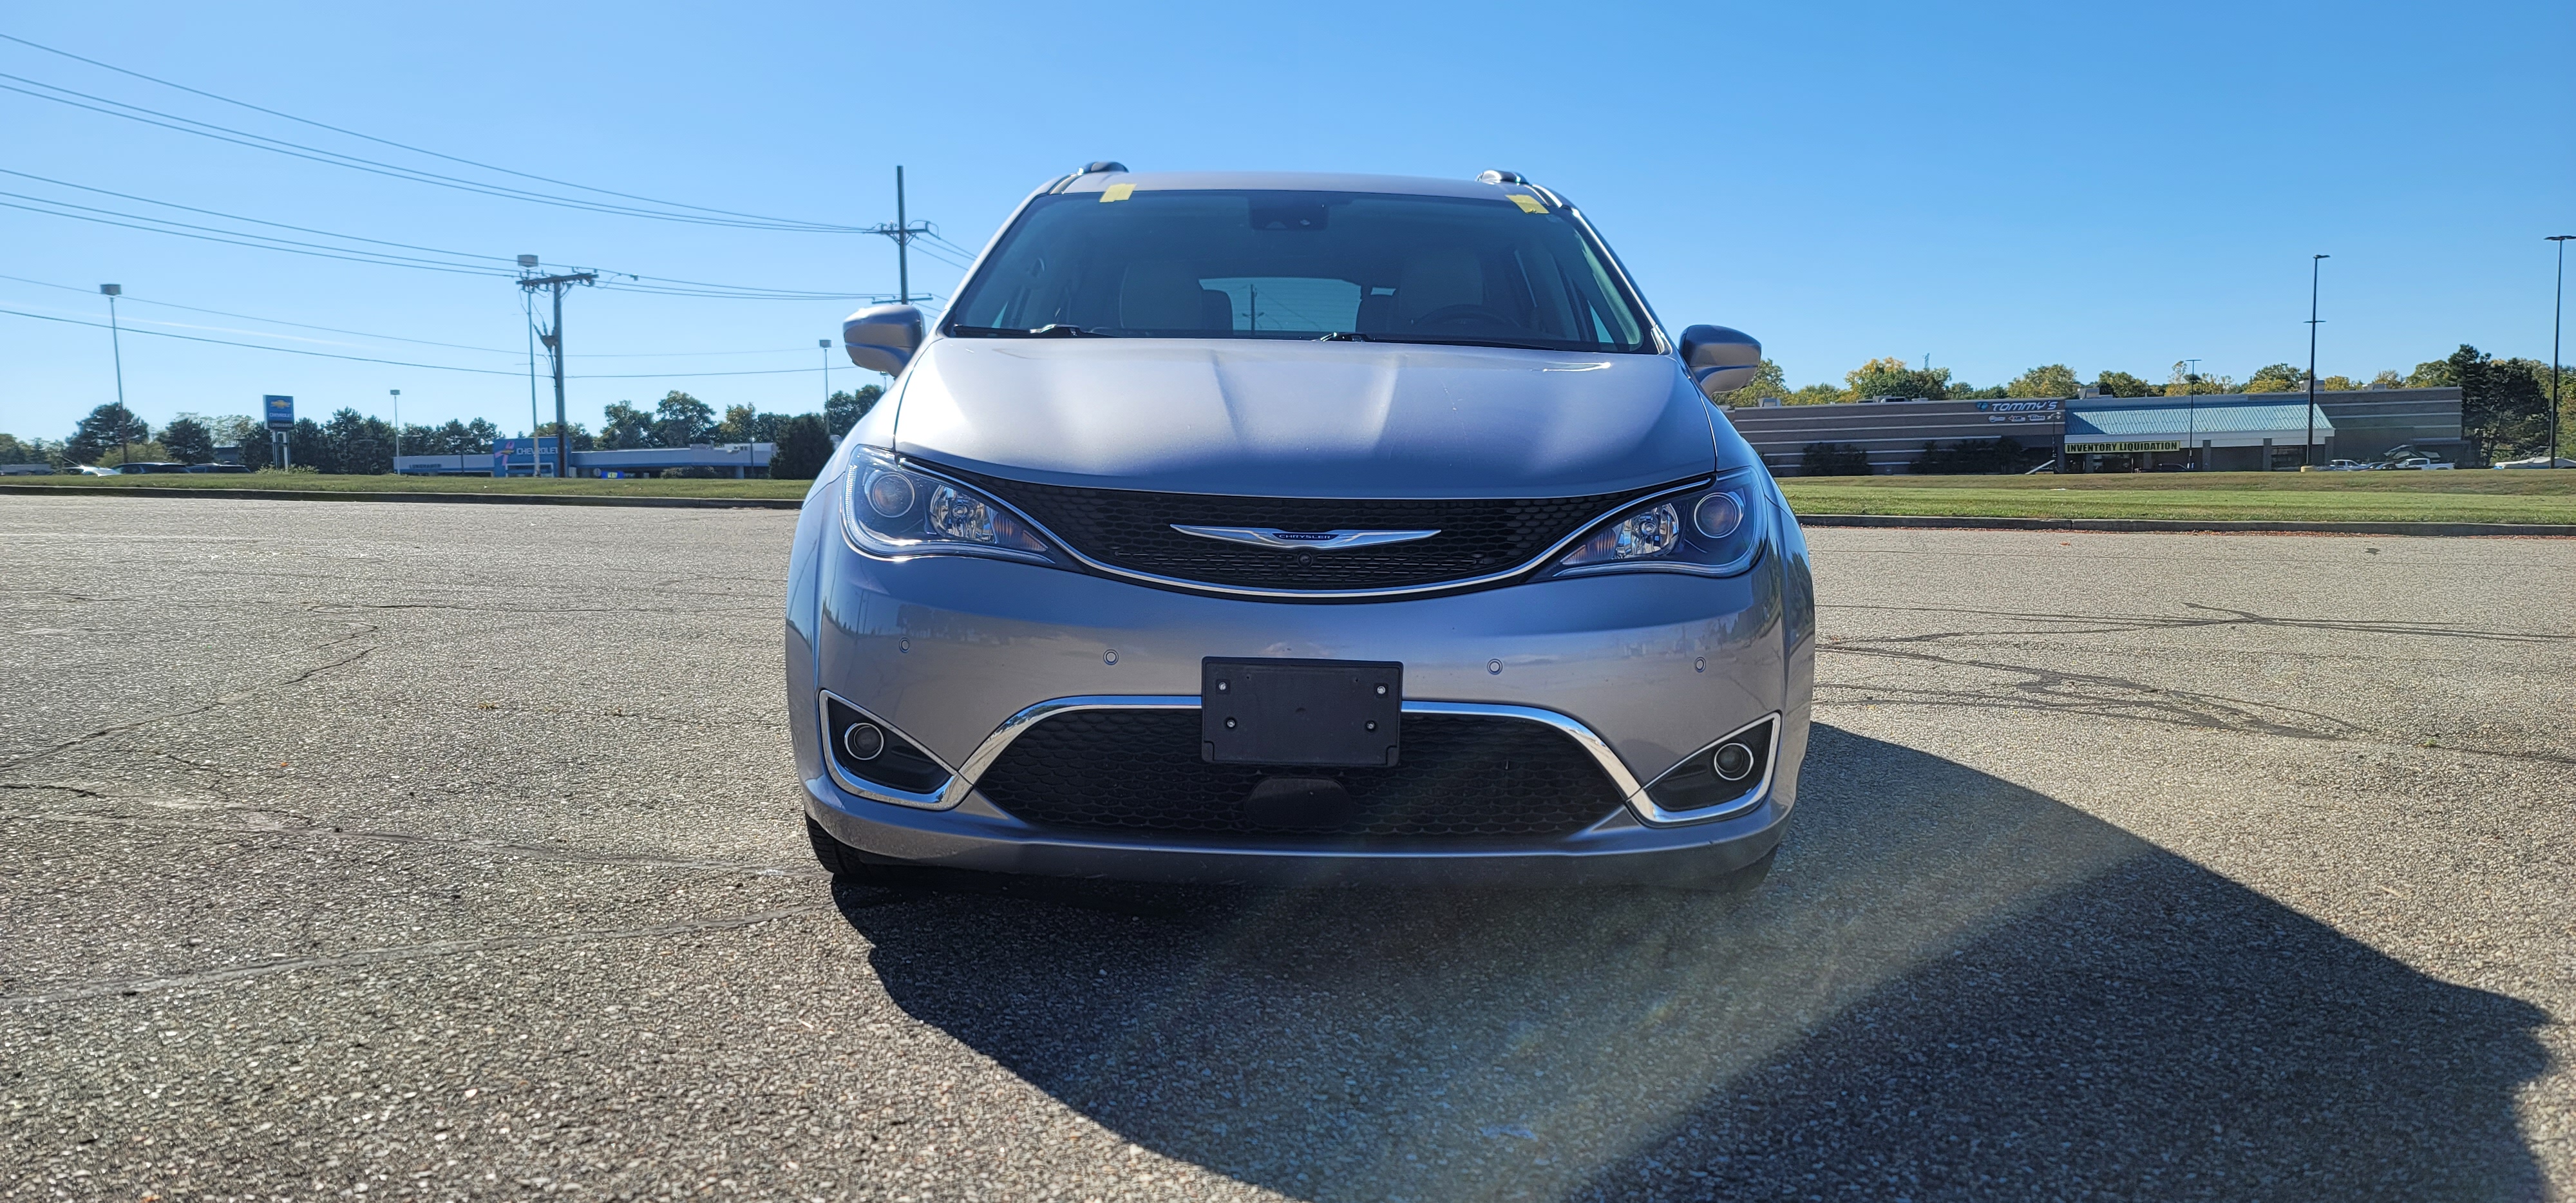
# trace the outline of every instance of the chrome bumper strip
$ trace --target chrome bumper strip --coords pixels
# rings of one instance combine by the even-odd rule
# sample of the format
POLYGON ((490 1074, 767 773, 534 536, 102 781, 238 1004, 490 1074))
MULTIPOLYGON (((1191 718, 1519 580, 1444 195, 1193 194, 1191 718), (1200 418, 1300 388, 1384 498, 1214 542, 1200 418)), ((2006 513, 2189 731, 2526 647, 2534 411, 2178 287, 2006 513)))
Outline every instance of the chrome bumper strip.
MULTIPOLYGON (((835 782, 851 793, 872 800, 921 809, 946 810, 963 803, 980 779, 1017 739, 1040 722, 1059 715, 1092 710, 1198 710, 1201 700, 1197 695, 1077 695, 1038 702, 1006 718, 960 765, 949 767, 949 780, 937 791, 914 793, 851 778, 830 753, 828 721, 818 700, 818 721, 825 721, 824 761, 835 782)), ((1531 706, 1407 699, 1400 709, 1408 715, 1504 718, 1541 724, 1566 735, 1589 755, 1641 821, 1658 826, 1695 823, 1737 814, 1767 797, 1776 765, 1781 730, 1778 712, 1765 717, 1774 723, 1763 777, 1755 787, 1726 805, 1673 813, 1658 807, 1609 744, 1588 726, 1562 713, 1531 706)), ((899 735, 900 729, 842 697, 824 690, 822 697, 838 701, 899 735)), ((1764 720, 1756 720, 1711 743, 1675 765, 1676 769, 1764 720)))
POLYGON ((1743 793, 1726 802, 1686 811, 1665 811, 1642 789, 1630 795, 1631 806, 1643 821, 1660 826, 1694 823, 1727 817, 1749 809, 1768 796, 1776 769, 1784 719, 1780 712, 1774 712, 1725 734, 1677 762, 1647 785, 1647 789, 1700 758, 1711 755, 1715 749, 1744 732, 1765 722, 1772 723, 1762 778, 1743 793))

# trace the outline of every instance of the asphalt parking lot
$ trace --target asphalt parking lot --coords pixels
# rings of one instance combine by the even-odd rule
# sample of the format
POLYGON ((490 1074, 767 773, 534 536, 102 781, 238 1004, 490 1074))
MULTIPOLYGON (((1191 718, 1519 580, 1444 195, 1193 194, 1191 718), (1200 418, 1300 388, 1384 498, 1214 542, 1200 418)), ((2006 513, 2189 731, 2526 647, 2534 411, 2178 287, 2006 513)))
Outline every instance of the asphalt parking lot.
POLYGON ((1975 1198, 2576 1198, 2576 541, 1813 530, 1823 631, 1816 737, 1791 838, 1767 887, 1746 903, 1672 894, 1302 895, 1004 885, 960 893, 832 892, 805 852, 778 665, 786 512, 0 497, 0 1198, 625 1197, 966 1199, 1975 1198))

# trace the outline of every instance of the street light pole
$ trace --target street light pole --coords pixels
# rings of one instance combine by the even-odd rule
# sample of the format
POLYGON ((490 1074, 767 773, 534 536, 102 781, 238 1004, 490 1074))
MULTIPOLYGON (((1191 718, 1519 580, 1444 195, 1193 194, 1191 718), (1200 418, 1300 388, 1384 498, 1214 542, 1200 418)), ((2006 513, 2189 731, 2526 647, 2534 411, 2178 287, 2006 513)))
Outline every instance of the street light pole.
MULTIPOLYGON (((121 332, 118 327, 116 300, 121 294, 121 284, 101 284, 98 289, 108 300, 111 312, 112 356, 114 360, 117 402, 120 411, 126 411, 125 400, 122 385, 121 362, 121 332)), ((130 457, 129 439, 130 421, 120 419, 120 470, 125 459, 130 457)))
POLYGON ((2549 415, 2550 421, 2550 468, 2558 467, 2560 444, 2560 334, 2563 317, 2564 252, 2566 243, 2576 235, 2559 235, 2546 238, 2557 245, 2557 277, 2553 315, 2552 366, 2549 415))
POLYGON ((395 470, 399 471, 398 461, 401 455, 402 426, 399 407, 400 389, 389 390, 392 400, 394 427, 394 453, 396 461, 395 470))
POLYGON ((2302 447, 2301 463, 2303 468, 2310 465, 2314 440, 2316 411, 2315 404, 2316 383, 2315 368, 2317 341, 2318 307, 2318 286, 2322 260, 2332 256, 2324 254, 2312 255, 2312 299, 2310 325, 2311 342, 2307 374, 2307 435, 2302 447))
POLYGON ((831 368, 831 339, 818 339, 818 347, 823 351, 824 411, 827 415, 831 397, 829 374, 831 368))

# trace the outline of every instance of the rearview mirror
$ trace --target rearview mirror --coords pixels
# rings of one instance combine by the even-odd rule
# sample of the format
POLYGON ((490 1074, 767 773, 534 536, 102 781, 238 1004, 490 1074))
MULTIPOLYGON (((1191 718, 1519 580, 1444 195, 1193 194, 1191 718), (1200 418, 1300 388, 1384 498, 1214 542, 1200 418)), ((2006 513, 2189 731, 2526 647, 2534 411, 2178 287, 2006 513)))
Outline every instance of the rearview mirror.
POLYGON ((1693 325, 1683 332, 1680 343, 1680 354, 1692 379, 1711 401, 1751 382, 1760 369, 1761 348, 1757 339, 1734 329, 1711 325, 1693 325))
POLYGON ((924 341, 924 318, 921 310, 912 304, 887 304, 863 309, 849 316, 843 323, 843 339, 846 352, 854 365, 889 375, 899 374, 924 341))

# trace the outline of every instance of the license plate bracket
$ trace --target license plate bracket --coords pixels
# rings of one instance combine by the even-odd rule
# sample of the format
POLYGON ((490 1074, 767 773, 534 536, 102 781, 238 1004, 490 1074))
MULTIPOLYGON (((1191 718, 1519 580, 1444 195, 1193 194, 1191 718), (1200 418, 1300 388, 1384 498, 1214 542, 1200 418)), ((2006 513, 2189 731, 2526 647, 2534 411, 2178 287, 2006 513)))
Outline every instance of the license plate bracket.
POLYGON ((1398 763, 1403 692, 1401 662, 1267 658, 1206 658, 1202 661, 1202 759, 1210 763, 1348 767, 1392 767, 1398 763))

